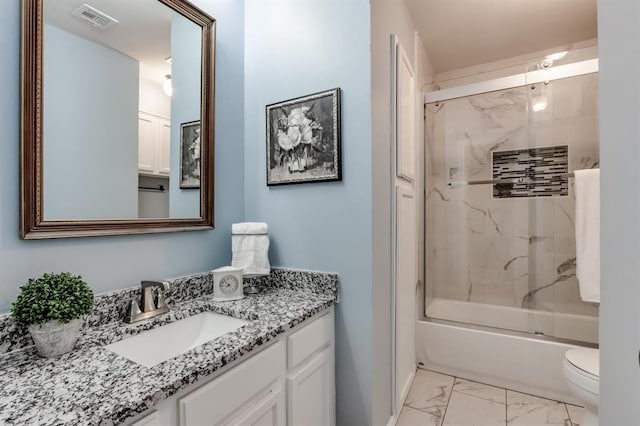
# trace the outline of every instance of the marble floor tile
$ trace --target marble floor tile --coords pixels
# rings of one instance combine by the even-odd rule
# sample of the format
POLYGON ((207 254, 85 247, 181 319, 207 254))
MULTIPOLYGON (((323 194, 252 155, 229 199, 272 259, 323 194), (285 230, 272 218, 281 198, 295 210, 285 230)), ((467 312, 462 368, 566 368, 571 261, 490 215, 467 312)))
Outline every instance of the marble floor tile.
POLYGON ((492 386, 481 383, 459 378, 456 378, 453 388, 454 391, 479 398, 499 403, 506 404, 506 393, 505 389, 492 386))
POLYGON ((584 409, 585 408, 569 404, 566 404, 566 405, 571 422, 573 426, 579 426, 581 422, 584 409))
POLYGON ((507 421, 508 425, 534 425, 538 426, 547 425, 565 425, 570 426, 571 423, 565 404, 558 402, 529 395, 513 391, 507 390, 507 421))
POLYGON ((438 417, 422 411, 414 409, 410 407, 404 406, 401 411, 400 415, 397 421, 396 426, 441 426, 442 422, 442 418, 438 417))
POLYGON ((453 377, 433 372, 426 370, 418 369, 412 385, 407 397, 405 403, 409 407, 423 411, 438 417, 443 417, 445 412, 454 381, 453 377))
POLYGON ((506 426, 506 414, 505 405, 484 399, 456 392, 452 392, 449 404, 447 408, 444 420, 443 425, 453 425, 460 426, 471 425, 475 426, 479 425, 486 426, 506 426))
POLYGON ((426 370, 418 369, 405 404, 398 419, 397 426, 427 426, 431 425, 442 426, 468 426, 520 425, 541 426, 550 425, 579 426, 584 409, 578 406, 550 400, 473 381, 454 377, 426 370))

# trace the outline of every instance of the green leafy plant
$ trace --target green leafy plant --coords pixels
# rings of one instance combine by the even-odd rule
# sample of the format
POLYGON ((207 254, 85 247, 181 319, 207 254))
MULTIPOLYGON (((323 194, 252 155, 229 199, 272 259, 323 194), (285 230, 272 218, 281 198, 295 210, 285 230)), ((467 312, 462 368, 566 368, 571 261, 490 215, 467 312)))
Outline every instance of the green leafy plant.
POLYGON ((57 320, 61 323, 67 323, 84 315, 90 313, 93 306, 93 292, 88 285, 80 276, 75 276, 67 272, 58 274, 48 273, 37 279, 29 279, 27 283, 21 287, 21 292, 11 307, 11 314, 17 328, 21 330, 33 324, 40 324, 53 320, 57 320))

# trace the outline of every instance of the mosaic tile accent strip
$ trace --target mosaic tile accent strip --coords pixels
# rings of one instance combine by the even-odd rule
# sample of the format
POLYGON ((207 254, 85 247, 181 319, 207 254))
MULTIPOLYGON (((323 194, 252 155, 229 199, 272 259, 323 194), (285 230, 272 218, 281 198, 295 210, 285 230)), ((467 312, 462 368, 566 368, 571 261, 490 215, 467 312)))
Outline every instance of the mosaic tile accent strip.
POLYGON ((561 196, 568 196, 568 145, 505 151, 494 151, 492 155, 493 173, 493 180, 512 180, 513 182, 498 183, 493 185, 493 198, 515 198, 561 196))
MULTIPOLYGON (((261 293, 274 289, 283 289, 307 292, 317 295, 324 295, 338 298, 338 275, 334 273, 317 272, 286 268, 272 268, 270 275, 260 277, 244 278, 245 287, 250 284, 256 285, 261 293)), ((119 323, 124 317, 128 303, 132 298, 140 302, 141 296, 140 286, 95 295, 94 306, 92 313, 85 317, 84 329, 98 327, 111 323, 119 323)), ((163 280, 170 284, 170 290, 164 294, 169 307, 185 302, 213 293, 213 276, 211 271, 163 280)), ((0 315, 0 354, 22 349, 32 346, 33 342, 28 333, 16 330, 10 315, 0 315)))

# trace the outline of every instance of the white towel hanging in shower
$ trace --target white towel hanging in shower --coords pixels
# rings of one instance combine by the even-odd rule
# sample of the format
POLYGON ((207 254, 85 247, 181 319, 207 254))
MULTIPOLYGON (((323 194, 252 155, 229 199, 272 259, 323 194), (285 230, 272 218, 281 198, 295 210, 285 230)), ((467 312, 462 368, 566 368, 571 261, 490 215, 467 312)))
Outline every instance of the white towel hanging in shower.
POLYGON ((576 274, 579 281, 579 287, 582 300, 596 303, 600 303, 600 190, 599 169, 576 170, 574 185, 576 201, 575 206, 576 265, 576 274))

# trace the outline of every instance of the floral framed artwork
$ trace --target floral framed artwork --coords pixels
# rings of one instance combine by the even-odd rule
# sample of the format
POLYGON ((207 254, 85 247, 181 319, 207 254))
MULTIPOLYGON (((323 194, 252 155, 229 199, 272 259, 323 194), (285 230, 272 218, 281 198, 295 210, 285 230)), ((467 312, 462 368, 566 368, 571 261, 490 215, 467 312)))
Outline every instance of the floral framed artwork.
POLYGON ((341 169, 340 124, 340 88, 329 90, 266 106, 267 172, 267 185, 271 186, 275 185, 329 181, 340 181, 342 177, 341 169))
POLYGON ((200 137, 201 125, 199 120, 180 124, 180 189, 200 188, 200 167, 201 161, 200 150, 201 146, 200 141, 200 137))

